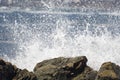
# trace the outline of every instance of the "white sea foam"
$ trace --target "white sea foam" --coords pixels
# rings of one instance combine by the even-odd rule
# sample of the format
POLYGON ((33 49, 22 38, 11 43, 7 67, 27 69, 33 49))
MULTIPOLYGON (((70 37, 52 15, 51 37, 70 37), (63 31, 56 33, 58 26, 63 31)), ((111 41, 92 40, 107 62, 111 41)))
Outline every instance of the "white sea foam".
MULTIPOLYGON (((96 21, 93 16, 92 20, 94 21, 90 21, 89 17, 96 15, 100 15, 119 16, 119 12, 107 12, 99 13, 91 12, 87 13, 83 11, 83 13, 81 12, 64 12, 40 11, 30 11, 29 8, 25 10, 27 11, 22 11, 24 12, 32 14, 39 14, 43 17, 43 18, 42 22, 37 21, 35 21, 39 23, 34 23, 32 27, 29 26, 29 19, 25 19, 23 18, 25 17, 20 14, 15 13, 18 17, 18 20, 15 20, 14 23, 6 24, 0 24, 2 25, 11 27, 9 28, 13 33, 14 41, 8 42, 9 43, 13 43, 15 42, 18 46, 18 50, 16 50, 16 56, 13 58, 8 58, 10 57, 5 55, 6 59, 16 65, 20 68, 26 68, 31 71, 32 71, 36 64, 44 60, 62 56, 65 57, 86 56, 88 59, 88 65, 97 70, 98 70, 101 64, 106 61, 111 61, 116 63, 120 65, 119 59, 120 57, 120 38, 119 34, 115 35, 110 32, 107 28, 112 26, 111 32, 113 28, 119 25, 119 21, 112 21, 111 17, 108 22, 109 23, 97 24, 98 23, 100 18, 96 18, 99 20, 97 21, 96 21), (87 16, 88 20, 88 22, 83 16, 83 22, 77 21, 80 18, 76 19, 70 20, 68 18, 61 16, 64 15, 74 15, 87 16), (54 23, 48 23, 46 22, 50 20, 54 19, 49 16, 53 17, 52 15, 58 16, 54 24, 56 27, 52 26, 52 27, 49 25, 54 23), (96 26, 94 31, 88 29, 92 26, 96 26), (45 16, 47 15, 41 15, 42 14, 46 14, 46 13, 51 15, 45 16), (19 19, 23 23, 18 23, 19 19), (45 27, 46 24, 50 26, 45 27), (79 30, 79 28, 83 29, 84 30, 79 30), (93 22, 94 23, 89 23, 89 22, 93 22), (39 25, 39 26, 36 25, 40 24, 39 25), (76 27, 77 24, 78 27, 76 27), (46 18, 48 17, 49 19, 46 18), (53 31, 48 31, 51 30, 53 31)), ((9 22, 6 17, 8 16, 2 16, 5 22, 9 22)), ((15 12, 17 10, 9 11, 10 14, 15 12)), ((51 3, 50 5, 45 5, 49 7, 54 7, 51 3)), ((2 43, 6 43, 7 42, 2 41, 2 43)), ((8 11, 4 11, 7 12, 8 14, 8 11)), ((36 17, 39 18, 39 17, 40 16, 36 17)))
MULTIPOLYGON (((100 66, 103 62, 110 61, 114 62, 120 65, 119 59, 120 57, 120 36, 118 35, 113 36, 108 30, 107 32, 107 26, 104 30, 100 30, 99 28, 100 26, 97 27, 94 34, 92 34, 92 32, 88 30, 88 27, 91 26, 90 24, 86 22, 86 26, 85 24, 86 29, 82 31, 77 30, 73 36, 73 38, 70 34, 69 31, 74 29, 75 26, 71 26, 73 22, 64 18, 60 19, 57 20, 55 25, 56 25, 55 29, 53 30, 51 34, 47 34, 46 32, 43 36, 44 31, 43 31, 40 33, 37 29, 37 27, 34 28, 34 27, 28 29, 28 26, 20 24, 18 25, 15 21, 15 27, 12 28, 13 31, 14 29, 14 36, 16 37, 16 41, 18 41, 18 46, 19 50, 16 52, 17 56, 15 58, 11 59, 8 60, 12 62, 12 63, 16 65, 20 68, 26 68, 31 71, 35 66, 37 63, 47 59, 49 59, 62 56, 64 57, 68 57, 83 56, 87 56, 88 60, 88 65, 97 70, 98 70, 100 66), (99 31, 100 35, 97 34, 99 31), (21 29, 20 27, 21 25, 21 29)), ((47 29, 48 28, 44 29, 47 30, 47 29)), ((42 30, 41 28, 40 31, 42 30)), ((79 27, 81 27, 80 25, 79 27)), ((105 25, 104 26, 105 28, 105 25)))

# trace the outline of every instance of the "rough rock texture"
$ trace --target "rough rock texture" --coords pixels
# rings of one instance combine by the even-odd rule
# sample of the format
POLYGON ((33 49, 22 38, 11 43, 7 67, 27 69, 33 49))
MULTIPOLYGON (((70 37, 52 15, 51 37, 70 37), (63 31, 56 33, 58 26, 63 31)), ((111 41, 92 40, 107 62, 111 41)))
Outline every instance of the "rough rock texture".
POLYGON ((95 80, 96 74, 97 76, 97 71, 92 70, 91 68, 87 66, 88 67, 85 67, 84 71, 76 76, 71 79, 73 80, 95 80))
POLYGON ((91 80, 95 79, 96 73, 96 72, 91 69, 91 68, 86 65, 87 59, 85 56, 81 56, 83 57, 68 58, 64 58, 62 57, 49 60, 46 60, 42 62, 38 63, 34 69, 35 75, 37 76, 38 80, 87 80, 87 78, 89 78, 88 80, 91 80), (90 75, 92 76, 89 76, 90 75))
POLYGON ((111 62, 107 62, 101 65, 101 66, 98 72, 94 70, 88 66, 87 66, 86 62, 87 64, 87 58, 84 56, 80 56, 82 57, 69 58, 65 58, 61 57, 48 60, 43 61, 37 64, 34 69, 34 73, 32 72, 27 71, 29 70, 24 69, 22 70, 20 69, 8 62, 3 61, 5 60, 0 59, 0 80, 120 80, 120 66, 116 65, 116 64, 111 62))
POLYGON ((5 60, 0 59, 0 80, 37 80, 36 76, 31 72, 28 72, 26 69, 22 70, 20 69, 8 62, 3 61, 5 60))
POLYGON ((115 64, 110 62, 107 62, 103 64, 102 65, 97 75, 96 80, 120 80, 120 67, 119 66, 115 64))
POLYGON ((12 79, 16 74, 16 72, 20 69, 17 68, 15 68, 17 67, 8 62, 6 62, 1 59, 0 60, 0 80, 12 80, 12 79))
POLYGON ((29 70, 24 69, 24 70, 19 71, 16 75, 12 80, 37 80, 36 76, 31 72, 27 71, 29 70))

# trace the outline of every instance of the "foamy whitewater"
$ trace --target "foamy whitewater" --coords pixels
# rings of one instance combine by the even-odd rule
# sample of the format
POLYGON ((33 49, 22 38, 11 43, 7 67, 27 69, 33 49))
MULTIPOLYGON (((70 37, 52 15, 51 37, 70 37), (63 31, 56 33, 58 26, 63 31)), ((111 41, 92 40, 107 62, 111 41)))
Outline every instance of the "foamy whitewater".
MULTIPOLYGON (((88 65, 97 70, 98 70, 100 66, 103 62, 110 61, 120 65, 120 60, 119 62, 120 56, 120 17, 119 12, 112 12, 114 13, 108 12, 99 12, 95 11, 91 12, 61 12, 62 11, 58 12, 46 11, 48 12, 40 11, 29 11, 29 9, 28 9, 24 11, 1 11, 0 14, 0 22, 1 32, 0 40, 1 38, 0 44, 4 43, 5 44, 9 45, 7 44, 16 45, 10 50, 12 51, 8 53, 3 51, 0 52, 0 57, 6 60, 11 62, 16 65, 20 68, 26 68, 31 71, 32 71, 36 64, 44 60, 59 57, 69 57, 82 56, 86 56, 88 59, 88 65)), ((5 48, 6 52, 8 50, 5 48)), ((7 46, 7 47, 11 47, 12 46, 7 46)))

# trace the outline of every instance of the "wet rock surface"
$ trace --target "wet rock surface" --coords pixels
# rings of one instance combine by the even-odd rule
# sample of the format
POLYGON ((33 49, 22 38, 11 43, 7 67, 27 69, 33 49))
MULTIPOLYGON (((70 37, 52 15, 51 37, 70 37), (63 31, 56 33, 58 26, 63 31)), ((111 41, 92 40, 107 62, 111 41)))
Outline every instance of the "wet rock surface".
POLYGON ((84 79, 82 80, 87 80, 87 78, 91 78, 89 80, 95 79, 96 72, 86 65, 87 59, 85 56, 80 56, 82 57, 68 58, 64 58, 62 57, 49 60, 46 60, 37 64, 34 70, 35 74, 39 80, 80 80, 84 79), (90 75, 92 76, 89 76, 90 75))
POLYGON ((117 65, 111 62, 105 62, 107 63, 103 63, 99 71, 98 72, 96 79, 97 80, 120 80, 120 66, 117 65))
POLYGON ((27 71, 26 69, 22 70, 16 67, 16 66, 11 64, 11 63, 3 61, 5 60, 0 59, 0 80, 37 80, 35 75, 31 72, 27 71))
POLYGON ((87 58, 84 56, 79 56, 81 57, 67 58, 62 57, 46 60, 45 60, 37 64, 36 65, 34 69, 34 72, 30 72, 26 69, 20 70, 22 69, 20 69, 8 62, 3 61, 5 60, 0 59, 0 80, 120 80, 120 66, 119 66, 114 63, 110 62, 106 62, 102 64, 99 70, 100 71, 96 71, 92 69, 92 68, 87 65, 87 58))
POLYGON ((16 75, 12 80, 37 80, 36 76, 31 72, 27 71, 29 70, 24 69, 24 70, 19 71, 16 75))
POLYGON ((20 69, 17 68, 15 68, 17 67, 8 62, 3 61, 5 60, 0 59, 0 80, 12 80, 12 79, 16 74, 16 72, 20 69))

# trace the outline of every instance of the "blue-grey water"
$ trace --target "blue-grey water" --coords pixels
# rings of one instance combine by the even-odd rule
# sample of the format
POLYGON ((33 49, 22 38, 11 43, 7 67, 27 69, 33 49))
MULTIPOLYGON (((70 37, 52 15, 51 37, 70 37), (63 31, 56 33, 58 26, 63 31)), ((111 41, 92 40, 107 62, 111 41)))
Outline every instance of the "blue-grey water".
POLYGON ((112 61, 120 65, 119 59, 120 57, 120 17, 119 12, 115 11, 115 12, 93 10, 93 11, 89 10, 81 11, 82 10, 76 11, 71 11, 73 10, 65 11, 40 11, 12 10, 4 10, 0 11, 0 58, 2 58, 6 60, 11 62, 21 68, 26 68, 30 70, 32 70, 37 62, 47 59, 61 56, 68 57, 80 56, 84 55, 88 57, 88 64, 92 67, 96 69, 98 69, 102 62, 108 61, 112 61))

